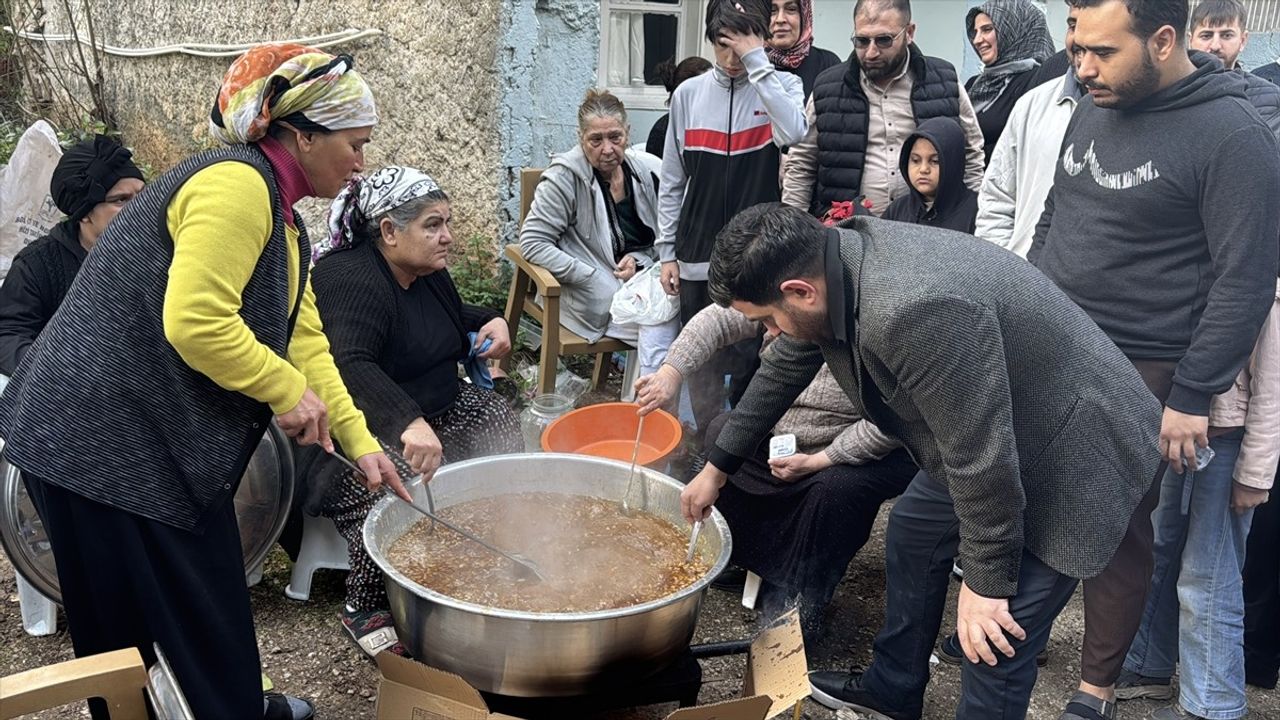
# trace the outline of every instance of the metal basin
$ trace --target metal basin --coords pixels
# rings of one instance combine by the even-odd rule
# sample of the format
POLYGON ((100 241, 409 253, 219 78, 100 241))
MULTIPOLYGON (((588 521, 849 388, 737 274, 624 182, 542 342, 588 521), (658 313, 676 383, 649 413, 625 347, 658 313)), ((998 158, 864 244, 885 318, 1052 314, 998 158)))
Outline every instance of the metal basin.
MULTIPOLYGON (((288 438, 272 422, 251 459, 233 500, 235 505, 247 575, 259 566, 283 530, 292 502, 294 479, 292 456, 288 438)), ((54 602, 62 602, 55 561, 43 525, 26 490, 19 471, 0 456, 0 543, 21 577, 54 602)))
MULTIPOLYGON (((460 601, 413 582, 388 563, 385 553, 421 516, 404 503, 387 496, 368 514, 363 531, 367 551, 385 574, 391 612, 400 638, 416 658, 429 665, 459 674, 479 690, 511 696, 534 697, 579 695, 605 690, 659 671, 676 659, 690 644, 706 586, 727 565, 731 550, 731 537, 725 519, 715 511, 705 524, 697 549, 712 564, 709 573, 689 587, 649 603, 613 610, 577 613, 536 613, 500 609, 460 601)), ((499 495, 536 491, 564 493, 619 500, 627 483, 630 464, 588 456, 559 454, 517 454, 479 459, 445 466, 431 482, 436 508, 499 495)), ((646 510, 687 529, 680 513, 680 482, 651 469, 637 467, 637 483, 642 486, 646 510)), ((411 488, 417 500, 425 502, 425 489, 419 484, 411 488)))

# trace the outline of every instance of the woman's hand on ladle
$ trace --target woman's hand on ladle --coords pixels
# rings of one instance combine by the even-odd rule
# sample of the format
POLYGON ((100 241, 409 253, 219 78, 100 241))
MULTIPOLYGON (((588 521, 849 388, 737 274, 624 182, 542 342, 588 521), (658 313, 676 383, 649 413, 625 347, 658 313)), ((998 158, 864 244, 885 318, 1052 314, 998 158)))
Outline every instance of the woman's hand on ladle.
POLYGON ((635 402, 641 406, 638 413, 643 416, 661 408, 669 406, 678 393, 682 380, 681 374, 672 366, 664 363, 656 372, 637 379, 634 385, 635 394, 635 402))
POLYGON ((364 476, 364 484, 369 491, 375 493, 381 490, 384 484, 398 496, 407 501, 413 502, 412 497, 404 486, 395 467, 394 463, 382 452, 366 454, 356 459, 356 463, 360 468, 364 476))
POLYGON ((407 427, 400 438, 404 446, 404 457, 415 474, 421 474, 424 482, 429 482, 442 462, 443 449, 440 441, 425 419, 420 417, 413 420, 407 427))

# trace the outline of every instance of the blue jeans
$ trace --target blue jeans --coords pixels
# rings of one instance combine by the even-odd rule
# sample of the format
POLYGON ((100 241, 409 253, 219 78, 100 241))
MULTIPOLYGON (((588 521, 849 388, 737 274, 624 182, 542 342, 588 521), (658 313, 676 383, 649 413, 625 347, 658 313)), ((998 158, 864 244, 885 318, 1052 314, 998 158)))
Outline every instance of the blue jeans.
POLYGON ((1204 469, 1184 476, 1168 471, 1162 480, 1160 502, 1152 518, 1155 532, 1154 571, 1140 630, 1124 662, 1125 669, 1147 677, 1169 678, 1180 665, 1180 703, 1188 712, 1212 720, 1233 720, 1245 716, 1247 708, 1244 683, 1242 571, 1252 510, 1238 516, 1230 507, 1234 470, 1243 433, 1242 429, 1212 438, 1210 444, 1217 455, 1204 469))
MULTIPOLYGON (((862 677, 864 688, 902 714, 919 717, 930 673, 929 661, 942 621, 949 586, 952 563, 959 545, 959 522, 947 487, 920 471, 896 503, 889 517, 886 539, 886 621, 874 641, 873 661, 862 677)), ((1022 555, 1017 595, 1009 599, 1009 611, 1028 635, 1022 642, 1007 636, 1016 653, 1012 659, 999 654, 996 667, 962 661, 961 693, 955 715, 958 720, 1024 720, 1037 674, 1036 655, 1046 647, 1053 621, 1070 599, 1078 581, 1057 572, 1026 551, 1022 555)))

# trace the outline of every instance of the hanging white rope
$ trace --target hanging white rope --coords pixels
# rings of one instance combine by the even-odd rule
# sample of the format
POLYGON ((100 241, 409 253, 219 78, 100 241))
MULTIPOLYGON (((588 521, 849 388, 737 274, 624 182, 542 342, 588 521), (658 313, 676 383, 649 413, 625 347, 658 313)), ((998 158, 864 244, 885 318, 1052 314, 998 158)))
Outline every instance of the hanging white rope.
MULTIPOLYGON (((172 54, 182 54, 200 57, 224 57, 239 56, 251 48, 270 43, 259 43, 225 44, 185 43, 148 48, 126 48, 98 43, 96 49, 105 54, 123 57, 154 57, 172 54)), ((358 30, 349 28, 335 33, 281 41, 269 41, 298 44, 319 48, 380 36, 382 31, 375 29, 358 30)), ((44 42, 48 43, 77 41, 87 46, 93 46, 86 38, 65 34, 48 34, 19 31, 4 25, 3 30, 25 40, 44 42)))

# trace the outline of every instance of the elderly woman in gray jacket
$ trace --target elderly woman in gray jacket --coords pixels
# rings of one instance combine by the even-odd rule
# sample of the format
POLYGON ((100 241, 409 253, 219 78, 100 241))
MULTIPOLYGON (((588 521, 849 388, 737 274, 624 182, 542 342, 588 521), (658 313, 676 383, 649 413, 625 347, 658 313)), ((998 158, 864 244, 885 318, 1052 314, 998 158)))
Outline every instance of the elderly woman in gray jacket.
POLYGON ((593 342, 607 335, 637 346, 641 374, 655 372, 679 330, 678 317, 659 325, 619 324, 610 317, 611 299, 624 282, 656 261, 654 242, 657 226, 657 175, 661 161, 645 152, 628 149, 628 127, 625 107, 612 93, 591 89, 578 110, 579 146, 556 157, 542 175, 519 237, 523 256, 548 270, 561 284, 561 323, 569 330, 593 342))

